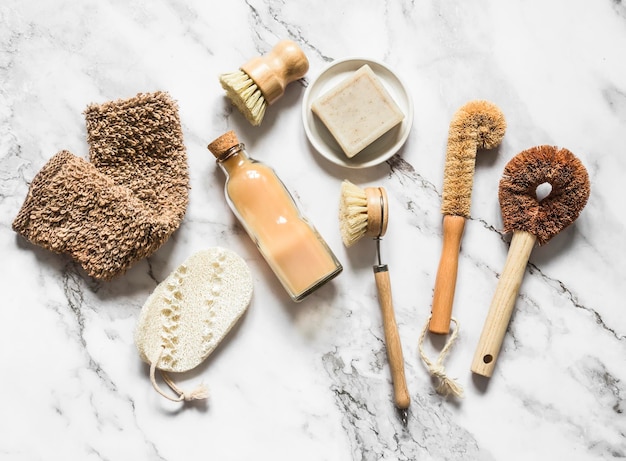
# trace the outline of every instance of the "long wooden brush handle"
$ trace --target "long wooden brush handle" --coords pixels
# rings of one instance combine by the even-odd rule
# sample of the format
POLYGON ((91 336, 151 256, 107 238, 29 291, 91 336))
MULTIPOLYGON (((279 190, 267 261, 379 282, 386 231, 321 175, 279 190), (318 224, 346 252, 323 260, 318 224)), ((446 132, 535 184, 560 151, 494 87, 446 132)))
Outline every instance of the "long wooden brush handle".
POLYGON ((276 44, 270 52, 262 56, 254 58, 246 63, 241 68, 255 83, 262 93, 264 98, 268 105, 270 105, 283 95, 286 86, 291 82, 304 76, 309 68, 309 62, 306 56, 296 43, 290 40, 282 40, 276 44))
POLYGON ((491 377, 495 367, 495 363, 501 348, 525 272, 526 266, 533 247, 537 239, 533 234, 523 231, 515 231, 510 246, 505 265, 492 300, 474 356, 471 369, 475 373, 487 377, 491 377))
POLYGON ((391 371, 394 390, 394 399, 396 407, 400 409, 405 409, 409 407, 410 403, 410 398, 407 387, 404 369, 404 362, 401 344, 393 306, 390 279, 387 265, 375 265, 374 269, 379 301, 382 315, 386 346, 389 363, 391 371))
POLYGON ((438 334, 445 334, 449 333, 452 310, 458 269, 458 259, 461 241, 464 229, 466 219, 462 216, 450 215, 444 215, 443 222, 443 242, 441 255, 435 283, 432 310, 432 316, 429 325, 429 331, 438 334))

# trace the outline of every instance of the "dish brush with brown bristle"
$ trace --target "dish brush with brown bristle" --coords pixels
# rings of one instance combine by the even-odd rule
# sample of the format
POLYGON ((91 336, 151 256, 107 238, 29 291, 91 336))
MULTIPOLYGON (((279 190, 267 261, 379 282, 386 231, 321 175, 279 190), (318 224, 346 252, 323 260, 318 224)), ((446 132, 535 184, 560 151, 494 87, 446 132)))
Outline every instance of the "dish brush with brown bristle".
POLYGON ((499 188, 499 198, 505 232, 514 232, 504 267, 496 288, 471 365, 472 372, 487 377, 492 377, 495 366, 515 304, 531 252, 536 242, 543 245, 563 229, 575 221, 587 202, 590 192, 590 184, 587 170, 577 157, 567 149, 550 146, 537 146, 519 153, 506 164, 499 188), (540 201, 537 196, 537 187, 546 183, 552 187, 550 193, 540 201))
POLYGON ((243 65, 236 71, 220 75, 219 80, 227 96, 252 125, 257 126, 262 122, 267 106, 272 104, 284 94, 285 89, 288 84, 303 77, 309 69, 309 63, 307 57, 294 41, 288 40, 282 40, 266 55, 254 58, 243 65))
POLYGON ((401 412, 404 425, 407 421, 407 410, 410 404, 410 398, 407 387, 404 369, 404 361, 398 328, 395 317, 388 266, 381 263, 380 246, 381 237, 386 233, 388 220, 388 201, 385 189, 381 187, 370 187, 362 189, 348 181, 344 180, 341 187, 341 195, 339 213, 340 229, 343 242, 346 247, 350 247, 364 236, 373 237, 376 241, 377 264, 373 266, 381 311, 387 352, 392 378, 395 405, 401 412))

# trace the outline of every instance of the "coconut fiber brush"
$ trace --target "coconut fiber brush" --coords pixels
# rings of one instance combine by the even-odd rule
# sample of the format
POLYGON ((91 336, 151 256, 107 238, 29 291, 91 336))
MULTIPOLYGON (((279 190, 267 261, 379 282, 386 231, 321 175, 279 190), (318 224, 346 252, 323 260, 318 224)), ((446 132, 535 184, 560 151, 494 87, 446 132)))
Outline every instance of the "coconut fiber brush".
POLYGON ((388 266, 381 263, 380 248, 380 239, 386 232, 388 220, 388 202, 385 189, 381 187, 375 187, 362 189, 345 179, 342 184, 339 217, 342 240, 346 247, 350 247, 363 236, 368 236, 376 239, 377 251, 377 264, 373 266, 382 315, 387 353, 391 371, 394 390, 394 399, 396 407, 403 412, 403 420, 406 424, 406 411, 410 403, 410 397, 407 389, 401 344, 393 306, 388 266))
POLYGON ((443 214, 443 246, 435 283, 432 308, 432 314, 429 325, 429 332, 446 335, 449 331, 457 275, 459 250, 466 219, 470 217, 471 196, 477 149, 493 149, 499 145, 505 133, 506 123, 503 115, 499 108, 490 102, 478 100, 470 102, 461 107, 454 115, 449 128, 444 177, 442 205, 441 210, 443 214))
POLYGON ((310 64, 304 53, 295 42, 288 40, 282 40, 266 55, 253 58, 234 72, 223 74, 218 78, 228 97, 253 126, 257 126, 261 123, 267 106, 272 104, 283 95, 286 85, 304 76, 308 70, 310 64))
POLYGON ((550 146, 537 146, 522 152, 516 156, 506 165, 499 187, 499 197, 505 232, 513 232, 509 252, 492 301, 473 360, 471 369, 475 373, 489 378, 492 374, 516 300, 530 254, 535 242, 543 245, 577 218, 588 200, 590 189, 588 174, 584 166, 570 151, 550 146), (538 200, 536 191, 538 186, 548 183, 552 189, 546 198, 538 200))

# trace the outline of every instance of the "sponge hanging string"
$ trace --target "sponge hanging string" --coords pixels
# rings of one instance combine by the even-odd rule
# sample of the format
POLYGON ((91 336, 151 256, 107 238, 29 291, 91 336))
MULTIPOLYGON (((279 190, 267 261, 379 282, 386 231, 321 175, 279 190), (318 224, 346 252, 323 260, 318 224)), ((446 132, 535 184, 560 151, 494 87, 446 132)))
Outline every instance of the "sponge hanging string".
POLYGON ((420 335, 418 344, 420 355, 428 370, 431 375, 438 379, 439 382, 435 389, 440 394, 446 396, 451 395, 455 397, 462 398, 464 392, 462 386, 453 379, 446 375, 443 363, 456 340, 458 335, 460 325, 456 318, 452 317, 451 320, 455 326, 449 338, 440 353, 437 359, 434 363, 427 357, 423 349, 423 343, 429 327, 430 316, 424 326, 420 335))
POLYGON ((157 365, 161 359, 165 348, 161 346, 161 350, 157 359, 150 364, 150 379, 154 389, 161 395, 169 400, 176 402, 208 399, 208 390, 205 385, 201 384, 190 392, 186 392, 179 388, 165 371, 160 370, 163 381, 173 390, 177 397, 173 397, 169 395, 161 389, 156 381, 156 373, 157 365))

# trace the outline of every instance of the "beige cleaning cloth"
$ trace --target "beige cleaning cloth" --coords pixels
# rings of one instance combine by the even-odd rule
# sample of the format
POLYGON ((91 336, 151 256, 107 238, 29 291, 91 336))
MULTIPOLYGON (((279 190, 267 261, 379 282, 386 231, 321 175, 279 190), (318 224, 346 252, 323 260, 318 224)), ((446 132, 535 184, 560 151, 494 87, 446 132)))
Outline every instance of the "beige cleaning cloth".
POLYGON ((35 244, 59 253, 66 253, 79 262, 91 277, 107 280, 123 273, 137 261, 148 256, 158 249, 180 225, 187 207, 189 182, 187 161, 177 106, 166 92, 146 93, 128 99, 90 105, 85 112, 91 163, 63 150, 51 158, 33 180, 24 203, 13 223, 14 230, 35 244))
POLYGON ((156 287, 142 308, 135 334, 135 342, 142 360, 151 365, 150 376, 155 390, 168 399, 178 401, 206 398, 206 389, 202 386, 191 392, 184 392, 176 386, 166 372, 186 372, 199 365, 217 346, 245 312, 250 302, 253 289, 251 273, 245 261, 234 252, 218 247, 214 247, 194 254, 190 257, 156 287), (163 379, 175 391, 176 397, 172 397, 161 390, 156 382, 155 369, 161 370, 163 379))

